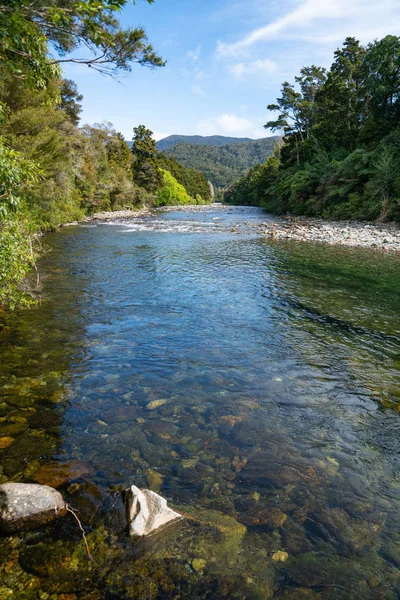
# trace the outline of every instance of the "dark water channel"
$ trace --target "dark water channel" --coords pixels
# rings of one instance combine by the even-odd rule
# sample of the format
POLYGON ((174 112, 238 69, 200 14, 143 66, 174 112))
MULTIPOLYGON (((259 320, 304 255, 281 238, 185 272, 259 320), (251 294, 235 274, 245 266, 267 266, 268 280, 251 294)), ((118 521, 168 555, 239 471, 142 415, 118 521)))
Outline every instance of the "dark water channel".
POLYGON ((53 600, 150 599, 400 599, 400 257, 372 250, 342 249, 302 243, 268 241, 255 234, 253 224, 266 219, 258 209, 234 209, 214 212, 206 207, 199 213, 170 212, 142 221, 67 228, 46 238, 50 250, 40 263, 44 277, 42 305, 36 309, 0 318, 0 481, 40 482, 58 487, 82 520, 93 560, 89 561, 77 523, 71 514, 38 530, 0 538, 0 598, 53 600), (132 483, 158 491, 190 518, 142 542, 128 539, 121 491, 132 483))

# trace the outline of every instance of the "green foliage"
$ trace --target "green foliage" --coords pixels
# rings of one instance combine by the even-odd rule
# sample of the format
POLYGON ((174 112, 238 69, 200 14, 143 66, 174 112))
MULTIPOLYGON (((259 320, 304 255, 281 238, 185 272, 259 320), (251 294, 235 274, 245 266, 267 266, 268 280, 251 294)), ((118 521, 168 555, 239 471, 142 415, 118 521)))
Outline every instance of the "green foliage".
POLYGON ((153 132, 145 127, 143 124, 133 129, 134 135, 131 150, 135 160, 135 164, 139 169, 145 162, 153 162, 158 153, 156 142, 153 137, 153 132))
POLYGON ((363 48, 355 38, 346 38, 342 49, 335 51, 334 61, 328 73, 314 66, 302 69, 295 86, 287 82, 283 84, 281 96, 274 105, 268 105, 270 110, 278 111, 278 117, 265 125, 274 131, 282 129, 285 135, 278 166, 271 170, 269 161, 250 170, 225 196, 228 202, 261 205, 271 212, 316 215, 337 219, 400 220, 400 37, 388 36, 363 48))
POLYGON ((265 160, 271 153, 278 138, 272 137, 254 141, 234 143, 222 146, 209 146, 185 143, 179 143, 165 150, 166 156, 173 156, 184 166, 201 172, 216 188, 225 189, 231 185, 251 167, 265 160))
POLYGON ((91 0, 66 2, 57 0, 47 3, 26 0, 14 0, 0 5, 0 67, 19 77, 27 77, 35 86, 45 88, 58 71, 57 64, 65 62, 72 62, 90 65, 90 67, 104 73, 113 74, 121 70, 130 72, 132 63, 155 67, 162 66, 166 63, 158 56, 148 41, 144 29, 140 27, 133 29, 121 29, 115 15, 127 4, 127 0, 91 0), (81 45, 90 51, 91 56, 65 58, 66 54, 79 49, 81 45), (55 59, 48 56, 47 45, 49 41, 62 58, 55 59))
POLYGON ((23 184, 38 182, 41 177, 42 172, 38 166, 32 161, 23 158, 21 154, 7 147, 3 138, 0 136, 0 220, 6 218, 8 215, 16 210, 21 202, 20 192, 23 184))
POLYGON ((79 93, 75 82, 67 79, 63 79, 60 90, 60 103, 59 107, 69 118, 72 123, 77 126, 80 118, 79 116, 82 110, 80 102, 83 100, 83 96, 79 93))
POLYGON ((248 171, 248 173, 226 191, 223 199, 230 204, 240 205, 247 204, 255 206, 265 206, 270 210, 274 210, 274 194, 270 195, 270 187, 275 183, 279 165, 279 148, 277 148, 272 156, 268 158, 264 164, 257 165, 248 171))
POLYGON ((254 141, 250 138, 240 138, 215 135, 211 136, 189 135, 172 135, 157 141, 157 147, 160 151, 164 151, 169 148, 183 142, 192 144, 210 146, 225 146, 229 144, 244 142, 249 142, 254 141))
POLYGON ((18 3, 10 3, 10 5, 0 5, 0 70, 1 74, 9 73, 13 76, 20 78, 24 77, 34 88, 43 89, 56 77, 60 75, 59 67, 48 59, 47 37, 39 24, 26 17, 19 9, 18 3))
MULTIPOLYGON (((48 2, 25 0, 11 0, 0 5, 0 306, 16 307, 30 304, 29 290, 24 283, 25 276, 34 264, 33 231, 52 228, 98 210, 115 209, 151 201, 146 191, 133 181, 131 164, 139 161, 130 152, 123 137, 108 124, 78 129, 81 97, 73 81, 62 79, 60 63, 71 62, 88 65, 93 69, 112 75, 121 71, 130 71, 133 63, 155 68, 165 64, 148 42, 143 28, 122 29, 115 16, 126 4, 128 0, 52 0, 48 2), (80 47, 86 50, 79 58, 80 47)), ((162 176, 157 167, 151 164, 156 180, 155 190, 161 185, 162 176)), ((140 163, 139 176, 146 170, 147 158, 140 163)))
POLYGON ((161 169, 162 177, 162 186, 159 190, 154 201, 154 206, 158 207, 188 204, 195 203, 191 197, 187 193, 184 187, 176 181, 172 174, 168 171, 161 169))
POLYGON ((203 203, 207 203, 212 201, 211 190, 209 183, 203 174, 198 171, 183 166, 172 156, 168 156, 161 152, 157 157, 157 165, 164 170, 168 170, 181 185, 183 185, 189 195, 194 198, 200 197, 203 203))
POLYGON ((35 255, 31 238, 28 232, 27 225, 23 221, 7 220, 0 223, 0 307, 6 304, 9 308, 24 307, 29 306, 34 303, 35 299, 25 281, 26 276, 34 265, 35 255))

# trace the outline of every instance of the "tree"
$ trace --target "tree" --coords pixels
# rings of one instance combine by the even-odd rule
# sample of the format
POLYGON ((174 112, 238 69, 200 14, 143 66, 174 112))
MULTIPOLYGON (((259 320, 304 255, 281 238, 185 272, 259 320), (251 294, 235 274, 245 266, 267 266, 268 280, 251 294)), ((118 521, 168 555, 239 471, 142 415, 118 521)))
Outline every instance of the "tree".
POLYGON ((11 0, 0 5, 0 69, 12 72, 14 76, 30 78, 37 87, 44 87, 60 71, 56 68, 60 63, 69 62, 84 64, 103 73, 113 75, 120 71, 130 71, 132 63, 153 67, 163 66, 165 62, 159 57, 149 43, 144 28, 122 29, 115 16, 126 4, 128 0, 51 0, 47 2, 40 0, 11 0), (90 56, 72 57, 67 55, 81 47, 90 52, 90 56), (58 56, 50 57, 48 53, 48 43, 58 56))
POLYGON ((317 100, 319 108, 319 139, 327 151, 333 147, 344 148, 351 151, 355 149, 357 145, 361 128, 363 124, 364 98, 364 72, 363 67, 365 54, 365 50, 355 38, 347 37, 342 48, 334 52, 335 60, 331 67, 325 84, 317 95, 317 100))
POLYGON ((63 110, 68 116, 71 122, 76 126, 78 125, 80 118, 79 116, 82 110, 80 102, 83 100, 83 96, 78 91, 76 83, 74 81, 67 79, 63 79, 60 90, 60 103, 59 108, 63 110))
POLYGON ((162 185, 158 191, 154 202, 155 206, 164 206, 185 204, 189 204, 194 201, 187 193, 184 187, 176 181, 176 180, 170 172, 165 170, 160 170, 162 175, 162 185))
POLYGON ((269 172, 271 183, 265 186, 268 175, 264 164, 255 167, 226 194, 229 201, 259 204, 274 212, 290 212, 296 214, 322 215, 327 218, 390 219, 400 220, 400 169, 399 165, 400 141, 400 37, 390 35, 365 47, 354 38, 348 37, 341 48, 334 53, 334 61, 328 73, 315 66, 303 68, 293 84, 284 81, 281 95, 276 104, 269 105, 268 109, 278 111, 278 116, 265 125, 273 130, 283 129, 285 135, 278 166, 269 172))
POLYGON ((383 148, 381 152, 378 152, 376 157, 372 163, 371 176, 366 188, 368 196, 376 200, 379 208, 379 213, 378 220, 384 221, 393 216, 393 210, 399 211, 400 207, 400 170, 398 160, 390 148, 383 148))
POLYGON ((365 117, 363 138, 370 143, 379 136, 385 136, 400 123, 400 37, 389 35, 382 39, 368 46, 364 62, 365 84, 365 117))
POLYGON ((208 202, 212 200, 211 190, 210 185, 204 175, 197 170, 185 167, 177 161, 174 156, 168 156, 162 152, 157 155, 157 165, 162 169, 169 171, 180 184, 184 186, 189 195, 193 198, 200 196, 204 202, 208 202))
POLYGON ((153 132, 145 127, 143 124, 133 129, 134 134, 132 147, 131 151, 135 158, 136 164, 139 166, 146 162, 152 162, 158 153, 156 142, 153 138, 153 132))
POLYGON ((264 127, 273 131, 283 130, 286 140, 294 144, 296 158, 296 162, 300 164, 300 144, 310 139, 316 118, 316 98, 326 79, 326 73, 325 69, 313 65, 310 67, 305 67, 301 69, 300 74, 295 79, 300 91, 297 91, 294 85, 288 82, 284 82, 282 86, 282 93, 281 97, 277 99, 277 103, 268 105, 267 109, 271 111, 279 111, 278 118, 267 122, 264 127))
POLYGON ((22 185, 31 182, 37 182, 43 174, 39 167, 32 161, 24 159, 21 154, 7 147, 3 138, 0 137, 0 220, 8 216, 17 209, 21 201, 20 192, 22 185))
POLYGON ((131 166, 131 154, 128 146, 122 134, 118 132, 112 136, 108 138, 106 144, 107 154, 109 162, 119 166, 123 168, 127 171, 129 171, 131 166))

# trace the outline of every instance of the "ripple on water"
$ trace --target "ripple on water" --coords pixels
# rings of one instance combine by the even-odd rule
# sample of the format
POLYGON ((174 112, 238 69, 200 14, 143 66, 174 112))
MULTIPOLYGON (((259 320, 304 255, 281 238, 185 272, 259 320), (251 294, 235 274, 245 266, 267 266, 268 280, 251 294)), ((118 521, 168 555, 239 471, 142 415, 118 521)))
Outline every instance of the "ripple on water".
POLYGON ((255 234, 253 225, 267 218, 257 209, 204 210, 191 213, 169 211, 149 218, 65 229, 47 238, 52 251, 42 259, 41 268, 46 274, 43 302, 37 310, 3 316, 0 343, 0 439, 0 480, 44 481, 55 484, 79 512, 95 562, 87 562, 80 534, 71 516, 30 537, 6 538, 0 553, 0 594, 19 593, 22 599, 52 594, 92 598, 211 598, 393 599, 399 596, 400 541, 399 418, 400 363, 399 359, 400 259, 364 250, 311 246, 299 243, 266 241, 255 234), (140 544, 127 540, 120 490, 132 483, 159 491, 176 507, 199 519, 186 521, 174 532, 140 544))

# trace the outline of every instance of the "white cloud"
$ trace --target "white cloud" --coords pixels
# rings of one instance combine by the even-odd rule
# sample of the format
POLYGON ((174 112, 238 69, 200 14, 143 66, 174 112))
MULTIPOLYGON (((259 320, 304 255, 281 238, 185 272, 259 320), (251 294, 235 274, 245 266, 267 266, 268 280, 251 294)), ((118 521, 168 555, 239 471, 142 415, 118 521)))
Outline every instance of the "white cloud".
POLYGON ((212 135, 221 135, 247 137, 259 138, 266 136, 261 124, 258 128, 253 122, 246 118, 238 116, 234 114, 223 114, 219 116, 203 119, 197 123, 197 130, 199 134, 207 136, 212 135))
POLYGON ((157 131, 153 131, 153 136, 156 141, 158 141, 172 135, 170 132, 157 131))
POLYGON ((235 57, 244 55, 256 44, 276 39, 285 40, 304 40, 313 42, 326 43, 336 41, 340 43, 347 36, 356 36, 364 43, 390 33, 396 35, 400 27, 400 14, 398 0, 382 0, 378 2, 374 0, 327 0, 306 0, 284 16, 252 31, 241 39, 233 43, 217 41, 217 57, 235 57))
POLYGON ((194 62, 198 62, 200 57, 202 47, 200 43, 195 50, 192 50, 187 52, 187 56, 194 62))
POLYGON ((249 75, 264 76, 269 75, 275 72, 277 68, 277 63, 269 59, 258 59, 260 60, 251 61, 246 63, 244 62, 237 63, 230 67, 230 72, 234 75, 236 79, 242 79, 249 75))
POLYGON ((200 85, 194 84, 191 89, 192 93, 193 93, 199 96, 204 97, 206 96, 206 94, 204 90, 200 85))

